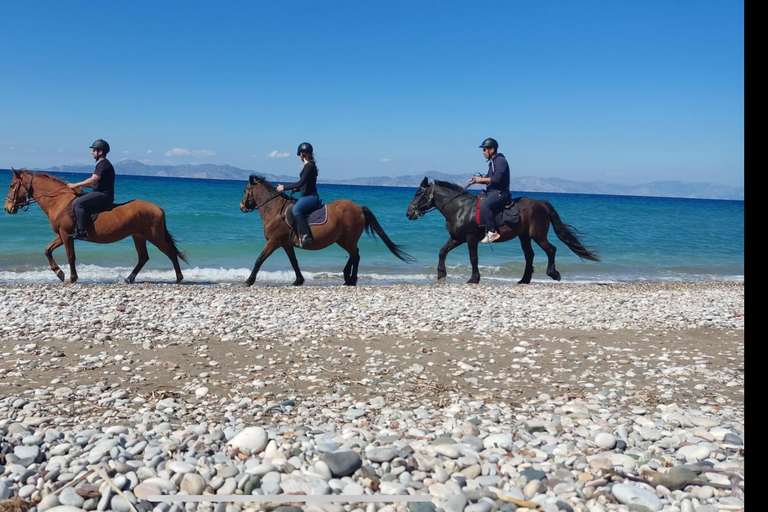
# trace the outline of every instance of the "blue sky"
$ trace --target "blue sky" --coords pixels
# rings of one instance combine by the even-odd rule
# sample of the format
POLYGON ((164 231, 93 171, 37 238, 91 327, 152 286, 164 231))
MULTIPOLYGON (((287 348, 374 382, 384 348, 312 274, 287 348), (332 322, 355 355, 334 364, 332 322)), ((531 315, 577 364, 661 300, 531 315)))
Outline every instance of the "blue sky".
POLYGON ((306 140, 314 145, 321 175, 337 178, 420 174, 432 170, 450 173, 484 172, 486 165, 477 146, 488 136, 496 137, 515 175, 628 184, 672 180, 742 186, 744 182, 744 2, 697 0, 631 2, 612 1, 399 2, 193 2, 1 2, 0 19, 4 20, 0 52, 0 168, 19 167, 38 168, 92 162, 88 146, 99 137, 111 143, 113 163, 130 158, 150 164, 227 164, 259 172, 298 175, 297 144, 306 140))

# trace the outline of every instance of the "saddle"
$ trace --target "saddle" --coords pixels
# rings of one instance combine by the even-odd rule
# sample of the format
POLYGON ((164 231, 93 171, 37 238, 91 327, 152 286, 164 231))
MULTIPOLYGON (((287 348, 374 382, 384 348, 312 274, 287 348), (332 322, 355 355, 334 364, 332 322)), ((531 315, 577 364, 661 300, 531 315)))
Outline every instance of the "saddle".
MULTIPOLYGON (((101 212, 113 210, 117 206, 120 204, 113 203, 108 207, 96 212, 89 214, 89 219, 90 223, 95 222, 101 212)), ((76 221, 73 205, 74 201, 79 195, 68 202, 66 210, 69 217, 72 221, 76 221)))
MULTIPOLYGON (((495 218, 497 225, 512 225, 518 223, 520 219, 519 208, 517 202, 519 198, 511 198, 511 200, 506 204, 502 210, 495 214, 495 218)), ((480 206, 486 197, 486 192, 479 192, 476 207, 476 221, 478 226, 484 226, 481 216, 480 206)))

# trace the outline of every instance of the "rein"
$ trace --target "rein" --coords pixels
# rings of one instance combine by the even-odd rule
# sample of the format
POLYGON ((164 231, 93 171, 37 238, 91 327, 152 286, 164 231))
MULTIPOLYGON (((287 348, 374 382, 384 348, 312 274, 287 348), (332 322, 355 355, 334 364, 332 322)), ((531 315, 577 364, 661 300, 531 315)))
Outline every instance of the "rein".
POLYGON ((266 200, 260 205, 256 202, 256 200, 253 196, 253 191, 255 187, 255 184, 249 184, 248 189, 248 196, 252 198, 255 205, 254 209, 257 210, 264 206, 271 201, 279 197, 284 195, 279 192, 273 195, 266 200))
MULTIPOLYGON (((432 191, 428 199, 428 204, 432 204, 432 206, 426 209, 421 215, 425 215, 430 212, 436 209, 442 213, 442 209, 437 207, 433 202, 434 201, 435 185, 433 182, 431 185, 432 191)), ((465 193, 471 184, 469 184, 463 188, 463 189, 450 199, 446 201, 442 206, 443 207, 452 201, 456 199, 465 193)))

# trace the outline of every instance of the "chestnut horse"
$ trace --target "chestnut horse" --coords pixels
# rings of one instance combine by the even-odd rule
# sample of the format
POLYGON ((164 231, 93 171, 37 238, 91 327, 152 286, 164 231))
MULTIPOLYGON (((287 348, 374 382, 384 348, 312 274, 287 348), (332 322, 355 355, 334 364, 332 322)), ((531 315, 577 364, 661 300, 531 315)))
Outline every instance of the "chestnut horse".
MULTIPOLYGON (((480 282, 480 275, 478 267, 478 246, 486 231, 476 220, 477 196, 466 191, 466 188, 453 183, 436 180, 432 183, 425 176, 407 209, 406 215, 408 219, 414 220, 420 218, 433 209, 437 209, 445 217, 449 238, 440 250, 437 271, 438 282, 444 281, 446 274, 445 260, 448 252, 466 242, 468 247, 472 273, 468 283, 473 284, 480 282)), ((534 255, 531 240, 535 241, 546 253, 548 257, 546 274, 553 279, 558 281, 562 278, 555 266, 555 254, 557 249, 548 241, 547 236, 551 224, 557 237, 580 258, 593 261, 600 261, 599 257, 582 244, 576 229, 562 222, 556 210, 548 201, 522 197, 516 199, 519 210, 520 221, 512 225, 500 225, 498 233, 502 236, 496 243, 504 242, 518 237, 525 257, 525 265, 524 274, 518 284, 529 284, 534 271, 533 264, 534 255)))
MULTIPOLYGON (((125 280, 126 283, 133 283, 136 276, 149 259, 146 243, 150 241, 171 260, 175 271, 177 285, 183 278, 178 259, 187 262, 185 255, 177 247, 173 237, 166 228, 165 214, 162 208, 153 203, 141 200, 133 200, 126 203, 115 205, 111 210, 100 212, 95 222, 89 224, 86 229, 89 242, 102 243, 112 243, 132 235, 139 259, 137 265, 125 280)), ((21 208, 27 207, 34 202, 38 204, 49 219, 51 227, 56 236, 46 248, 45 253, 51 269, 63 283, 65 278, 64 273, 52 257, 53 250, 64 244, 70 268, 70 276, 69 283, 74 284, 78 278, 75 266, 74 239, 68 236, 75 229, 75 222, 67 212, 68 203, 77 195, 62 179, 44 173, 13 169, 13 175, 4 207, 6 213, 15 214, 21 208)))
MULTIPOLYGON (((348 253, 349 257, 343 271, 345 285, 354 286, 357 282, 360 257, 357 244, 364 230, 375 238, 377 233, 392 253, 398 258, 406 262, 415 261, 387 236, 374 215, 367 207, 358 205, 352 201, 340 199, 327 204, 327 220, 324 224, 310 226, 314 242, 303 248, 307 250, 319 250, 336 243, 348 253)), ((256 261, 253 269, 245 284, 250 287, 255 281, 257 273, 264 261, 277 249, 282 247, 287 254, 296 276, 293 285, 298 286, 304 283, 294 250, 295 237, 285 218, 287 207, 295 202, 286 194, 277 192, 276 188, 263 177, 251 174, 239 207, 244 214, 258 209, 263 224, 266 244, 256 261)))

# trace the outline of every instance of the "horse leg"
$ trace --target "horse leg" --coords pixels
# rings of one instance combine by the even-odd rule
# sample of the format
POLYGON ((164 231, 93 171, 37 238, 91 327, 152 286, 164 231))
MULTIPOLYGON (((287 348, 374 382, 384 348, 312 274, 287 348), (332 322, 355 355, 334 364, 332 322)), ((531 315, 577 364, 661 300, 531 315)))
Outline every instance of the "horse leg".
MULTIPOLYGON (((172 263, 176 277, 176 284, 180 284, 183 279, 183 275, 181 271, 177 250, 166 238, 166 231, 164 227, 159 229, 150 234, 149 241, 168 257, 172 263), (161 233, 160 235, 154 237, 154 232, 161 233)), ((134 241, 139 257, 139 262, 132 273, 134 277, 143 266, 149 258, 147 254, 146 259, 142 264, 142 254, 136 238, 144 238, 136 234, 134 241)), ((143 248, 146 254, 146 247, 143 248)), ((145 240, 144 245, 147 244, 145 240)))
POLYGON ((438 282, 443 283, 447 275, 445 264, 446 258, 449 252, 463 243, 452 238, 449 238, 439 252, 439 257, 437 269, 437 276, 438 282))
POLYGON ((467 237, 467 241, 472 272, 470 279, 466 282, 469 284, 475 284, 479 283, 480 279, 480 275, 478 265, 478 250, 479 240, 473 236, 467 237))
POLYGON ((359 250, 356 246, 354 250, 350 250, 348 260, 343 270, 344 280, 344 284, 348 286, 356 286, 358 277, 358 270, 360 258, 359 254, 359 250))
MULTIPOLYGON (((296 276, 295 281, 291 284, 294 286, 298 286, 302 285, 305 281, 299 267, 294 248, 292 244, 287 244, 283 246, 283 247, 288 257, 296 276)), ((257 271, 257 267, 255 267, 252 276, 255 281, 255 272, 257 271)), ((252 280, 250 284, 254 284, 252 280)))
MULTIPOLYGON (((264 262, 279 246, 275 242, 271 241, 274 239, 269 239, 266 244, 263 250, 258 257, 254 265, 254 267, 249 277, 245 282, 245 286, 252 286, 255 281, 257 273, 264 262)), ((296 268, 299 266, 296 264, 296 268)))
POLYGON ((525 265, 524 274, 518 284, 529 284, 531 280, 534 269, 533 264, 534 256, 534 252, 532 248, 530 236, 525 235, 520 235, 520 242, 525 258, 525 265))
POLYGON ((51 269, 62 282, 64 282, 65 274, 54 260, 52 254, 54 250, 63 244, 59 235, 45 248, 45 255, 48 260, 51 269))
POLYGON ((126 278, 124 282, 127 284, 131 284, 134 282, 135 278, 139 272, 147 262, 150 259, 147 251, 147 240, 143 237, 136 235, 132 236, 138 256, 138 263, 130 274, 126 278))
POLYGON ((548 259, 547 269, 546 274, 554 280, 559 281, 561 280, 561 274, 556 270, 555 263, 555 256, 557 248, 548 241, 546 237, 534 239, 539 246, 546 252, 548 259))
POLYGON ((63 243, 66 252, 67 258, 70 268, 70 273, 69 284, 75 284, 78 279, 78 277, 75 266, 76 257, 75 252, 75 246, 74 239, 67 237, 66 233, 60 234, 60 238, 63 237, 67 239, 63 243))

